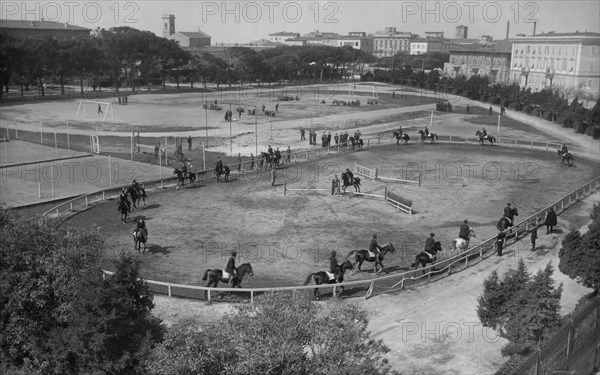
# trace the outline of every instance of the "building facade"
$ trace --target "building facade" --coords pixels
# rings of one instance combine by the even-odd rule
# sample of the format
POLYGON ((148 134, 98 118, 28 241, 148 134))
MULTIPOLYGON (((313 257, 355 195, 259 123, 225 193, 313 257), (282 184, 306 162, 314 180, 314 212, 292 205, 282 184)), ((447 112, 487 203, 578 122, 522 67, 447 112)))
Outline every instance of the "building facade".
POLYGON ((444 40, 435 38, 419 38, 417 39, 411 40, 410 45, 410 55, 419 55, 430 52, 443 52, 443 44, 444 40))
POLYGON ((505 83, 509 81, 512 46, 512 41, 508 40, 504 40, 493 42, 483 40, 479 43, 467 45, 458 45, 455 50, 450 52, 449 62, 444 64, 444 74, 449 77, 455 78, 459 76, 465 76, 467 79, 473 76, 488 76, 491 83, 505 83))
POLYGON ((517 82, 523 87, 529 87, 535 90, 539 90, 548 87, 555 87, 567 93, 580 90, 593 96, 598 96, 600 89, 600 34, 588 32, 562 33, 555 33, 551 32, 536 35, 516 38, 513 43, 512 50, 510 76, 511 81, 517 82))
POLYGON ((399 53, 404 53, 408 54, 410 51, 410 42, 415 36, 409 32, 398 32, 395 27, 386 27, 383 31, 379 31, 371 35, 373 42, 373 55, 379 58, 384 57, 391 57, 399 53))
POLYGON ((0 20, 0 32, 12 37, 23 39, 39 36, 49 36, 57 40, 70 40, 90 37, 92 30, 90 29, 66 23, 43 21, 32 21, 10 20, 0 20))
POLYGON ((279 32, 277 33, 269 34, 269 41, 275 43, 282 43, 288 45, 295 45, 297 44, 293 44, 293 39, 294 40, 300 37, 300 33, 286 32, 279 32), (287 41, 292 41, 291 44, 287 41))

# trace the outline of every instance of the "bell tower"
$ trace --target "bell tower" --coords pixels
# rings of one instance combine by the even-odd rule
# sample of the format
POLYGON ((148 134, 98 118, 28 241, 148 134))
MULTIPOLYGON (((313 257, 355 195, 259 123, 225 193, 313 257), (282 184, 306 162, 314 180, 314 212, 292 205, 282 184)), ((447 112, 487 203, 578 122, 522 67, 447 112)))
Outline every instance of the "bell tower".
POLYGON ((175 16, 172 14, 166 14, 162 16, 163 30, 163 37, 165 38, 175 33, 175 16))

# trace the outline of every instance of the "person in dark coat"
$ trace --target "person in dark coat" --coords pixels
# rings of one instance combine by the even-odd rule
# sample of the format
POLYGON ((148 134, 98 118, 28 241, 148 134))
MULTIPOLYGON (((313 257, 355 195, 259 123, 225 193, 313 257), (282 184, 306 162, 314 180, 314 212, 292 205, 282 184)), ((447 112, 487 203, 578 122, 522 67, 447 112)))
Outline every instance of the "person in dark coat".
POLYGON ((531 251, 534 251, 536 246, 535 245, 537 237, 537 226, 534 226, 531 233, 531 239, 532 247, 531 251))
POLYGON ((430 237, 427 238, 425 242, 425 252, 426 252, 431 255, 432 258, 432 260, 435 255, 434 246, 435 242, 434 238, 435 234, 434 233, 430 233, 430 237))
POLYGON ((370 243, 369 250, 370 251, 374 253, 376 257, 380 254, 381 247, 378 245, 377 238, 377 234, 373 234, 372 239, 370 243))
POLYGON ((234 278, 237 278, 237 269, 235 265, 235 257, 237 256, 237 252, 232 252, 226 266, 225 271, 231 275, 229 282, 229 284, 232 284, 234 278))
POLYGON ((549 213, 548 211, 545 221, 544 225, 545 224, 547 228, 547 234, 551 233, 553 231, 553 227, 557 225, 557 216, 553 208, 550 208, 549 213))
POLYGON ((497 254, 500 258, 502 255, 502 251, 506 235, 504 232, 500 232, 497 236, 496 241, 497 250, 497 254))
POLYGON ((330 255, 329 262, 330 260, 330 270, 335 276, 336 281, 339 282, 340 268, 337 259, 336 252, 332 251, 330 255))
POLYGON ((468 225, 468 220, 465 219, 462 224, 459 231, 459 238, 461 238, 468 242, 469 240, 469 236, 470 228, 468 225))

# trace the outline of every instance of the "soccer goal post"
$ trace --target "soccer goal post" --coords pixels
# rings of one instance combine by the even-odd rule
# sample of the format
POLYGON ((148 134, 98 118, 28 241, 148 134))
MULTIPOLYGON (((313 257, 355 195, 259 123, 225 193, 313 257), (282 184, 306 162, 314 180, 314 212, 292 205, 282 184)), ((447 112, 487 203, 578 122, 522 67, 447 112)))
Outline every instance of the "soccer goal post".
MULTIPOLYGON (((368 90, 370 89, 373 98, 378 96, 376 85, 360 85, 359 87, 362 89, 367 89, 364 91, 369 92, 368 90)), ((352 83, 350 83, 348 87, 348 95, 350 96, 355 95, 356 91, 356 84, 352 83)))
POLYGON ((77 112, 76 119, 80 118, 79 117, 81 113, 83 117, 86 117, 88 112, 92 113, 96 112, 99 115, 103 115, 102 121, 103 123, 106 119, 110 111, 110 119, 114 121, 114 116, 113 107, 112 103, 106 102, 90 101, 84 100, 80 100, 77 112), (90 109, 89 107, 93 107, 90 109))

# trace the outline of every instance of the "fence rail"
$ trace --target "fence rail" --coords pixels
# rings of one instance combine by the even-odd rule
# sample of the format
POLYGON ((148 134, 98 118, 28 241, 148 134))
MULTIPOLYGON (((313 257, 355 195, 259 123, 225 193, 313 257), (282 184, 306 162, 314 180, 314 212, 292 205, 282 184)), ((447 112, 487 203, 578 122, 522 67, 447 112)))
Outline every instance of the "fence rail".
MULTIPOLYGON (((369 296, 380 291, 386 292, 399 290, 424 284, 459 271, 477 263, 495 254, 495 244, 496 238, 492 237, 473 247, 465 252, 421 269, 365 280, 352 281, 334 285, 281 287, 273 288, 246 288, 238 289, 220 288, 216 289, 199 286, 191 286, 150 280, 146 280, 150 290, 156 293, 189 298, 211 298, 211 293, 233 292, 248 296, 251 300, 258 294, 269 291, 292 290, 307 290, 317 288, 332 288, 334 294, 341 285, 345 292, 354 296, 363 296, 366 288, 369 296)), ((516 224, 507 232, 506 245, 511 237, 516 239, 520 236, 527 233, 532 227, 540 224, 544 219, 548 210, 552 208, 559 214, 572 204, 596 191, 600 186, 600 177, 596 177, 552 204, 516 224)), ((117 197, 121 190, 121 186, 89 194, 83 195, 59 205, 47 211, 44 215, 67 213, 71 213, 81 206, 87 208, 92 202, 108 200, 111 196, 117 197)), ((160 188, 176 184, 176 177, 157 179, 143 182, 146 189, 160 188)), ((322 149, 310 150, 295 153, 294 161, 299 161, 298 156, 305 156, 304 160, 308 160, 311 155, 319 156, 325 153, 329 154, 334 146, 322 149)), ((208 180, 208 173, 203 170, 204 181, 208 180)), ((381 138, 372 138, 373 142, 381 143, 381 138)), ((453 141, 454 137, 450 137, 449 141, 453 141)))

